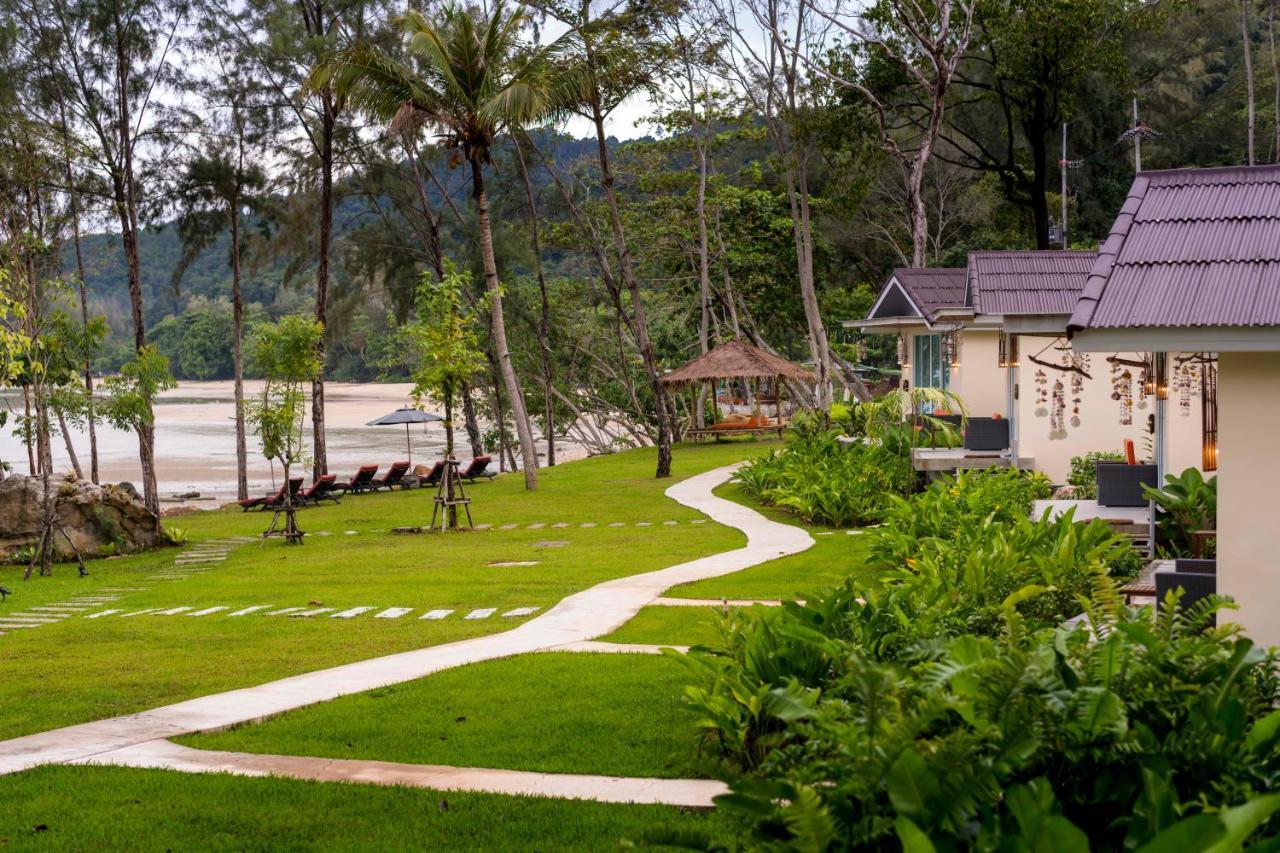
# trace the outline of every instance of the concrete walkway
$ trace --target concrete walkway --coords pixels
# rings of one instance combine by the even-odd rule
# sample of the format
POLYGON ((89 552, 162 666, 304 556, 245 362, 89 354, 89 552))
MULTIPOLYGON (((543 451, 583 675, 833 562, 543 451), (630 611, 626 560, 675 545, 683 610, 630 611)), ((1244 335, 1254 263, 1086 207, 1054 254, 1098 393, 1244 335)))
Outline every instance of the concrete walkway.
MULTIPOLYGON (((581 643, 614 631, 671 586, 736 572, 779 557, 802 552, 813 545, 813 539, 802 529, 771 521, 750 508, 713 496, 712 490, 728 480, 736 464, 691 477, 668 488, 665 495, 721 524, 741 530, 748 538, 747 546, 655 571, 608 581, 570 596, 541 615, 509 631, 333 667, 252 687, 211 695, 144 712, 59 729, 0 742, 0 775, 52 763, 125 763, 130 753, 114 754, 154 741, 257 721, 304 706, 420 678, 442 670, 471 663, 581 643)), ((529 793, 525 788, 496 786, 483 789, 498 793, 529 793)), ((650 780, 638 780, 637 797, 646 789, 650 780)), ((290 766, 282 765, 273 772, 290 776, 290 766)))
POLYGON ((728 786, 718 780, 618 777, 411 764, 376 761, 199 750, 159 739, 73 763, 173 770, 196 773, 223 773, 253 777, 286 777, 304 780, 418 787, 443 790, 587 800, 611 803, 672 805, 690 808, 712 808, 715 797, 729 792, 728 786))

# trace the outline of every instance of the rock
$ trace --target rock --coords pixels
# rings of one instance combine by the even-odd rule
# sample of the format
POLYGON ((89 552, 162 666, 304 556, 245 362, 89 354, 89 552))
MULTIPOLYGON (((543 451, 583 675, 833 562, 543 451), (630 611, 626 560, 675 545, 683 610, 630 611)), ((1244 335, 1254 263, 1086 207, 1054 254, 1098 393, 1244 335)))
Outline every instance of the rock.
POLYGON ((1065 485, 1057 488, 1052 495, 1052 499, 1057 500, 1071 500, 1077 498, 1077 487, 1072 485, 1065 485))
MULTIPOLYGON (((99 486, 83 480, 68 479, 50 483, 55 495, 55 511, 61 528, 85 557, 96 556, 102 548, 112 546, 122 552, 145 550, 166 543, 159 519, 150 513, 129 484, 99 486)), ((41 530, 43 488, 40 478, 13 475, 0 482, 0 555, 6 555, 19 548, 37 543, 41 530)), ((54 536, 59 556, 70 558, 73 553, 61 534, 54 536)))

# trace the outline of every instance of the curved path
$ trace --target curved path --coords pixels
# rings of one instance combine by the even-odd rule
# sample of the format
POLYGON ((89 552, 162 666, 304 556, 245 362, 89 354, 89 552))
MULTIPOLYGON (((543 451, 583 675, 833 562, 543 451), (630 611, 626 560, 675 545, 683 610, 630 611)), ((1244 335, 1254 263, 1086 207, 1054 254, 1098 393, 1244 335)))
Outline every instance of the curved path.
MULTIPOLYGON (((672 586, 740 571, 766 561, 804 551, 814 544, 805 530, 771 521, 749 508, 714 496, 711 490, 727 481, 736 464, 691 477, 668 488, 665 495, 747 535, 744 547, 658 570, 611 580, 565 598, 544 613, 512 630, 339 666, 125 716, 62 728, 0 742, 0 775, 47 764, 70 763, 116 764, 210 772, 240 772, 246 775, 291 775, 303 778, 361 778, 348 765, 379 763, 317 759, 293 772, 282 763, 264 770, 262 761, 271 758, 300 765, 302 760, 286 756, 260 756, 254 757, 236 753, 210 753, 202 760, 199 751, 164 742, 167 738, 257 721, 300 707, 419 678, 449 668, 491 659, 578 645, 615 630, 672 586), (317 775, 316 764, 332 768, 328 775, 317 775)), ((458 778, 448 783, 436 771, 468 771, 473 774, 507 774, 521 793, 575 796, 549 787, 548 779, 564 778, 570 789, 582 789, 581 780, 606 781, 610 778, 405 765, 384 765, 391 773, 385 784, 414 784, 413 775, 435 782, 428 787, 466 788, 458 778)), ((478 783, 469 789, 508 792, 508 786, 478 783)), ((665 783, 688 786, 695 780, 638 780, 634 783, 665 783)), ((667 801, 633 797, 625 801, 667 801)), ((720 784, 698 780, 703 786, 720 784)))

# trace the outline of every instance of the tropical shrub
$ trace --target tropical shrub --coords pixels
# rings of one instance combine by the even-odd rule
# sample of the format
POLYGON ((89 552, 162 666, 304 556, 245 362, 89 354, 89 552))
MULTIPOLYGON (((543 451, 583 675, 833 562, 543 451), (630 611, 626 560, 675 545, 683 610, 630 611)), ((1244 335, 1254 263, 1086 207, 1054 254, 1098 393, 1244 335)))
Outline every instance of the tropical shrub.
POLYGON ((735 475, 736 480, 748 494, 765 504, 785 508, 812 523, 845 527, 866 525, 880 520, 893 494, 904 492, 914 474, 908 462, 878 447, 860 443, 843 445, 836 440, 837 432, 816 430, 806 424, 802 430, 794 431, 787 445, 740 467, 735 475))
POLYGON ((1216 530, 1217 477, 1212 475, 1207 481, 1196 468, 1188 468, 1180 475, 1166 474, 1166 484, 1157 490, 1144 485, 1144 495, 1155 503, 1161 512, 1158 523, 1159 537, 1166 548, 1179 555, 1191 552, 1192 534, 1200 530, 1216 530))
POLYGON ((1173 595, 1158 609, 1124 607, 1110 579, 1099 577, 1086 624, 1033 630, 1014 606, 1038 593, 1025 588, 1009 598, 998 636, 964 634, 920 643, 886 657, 875 630, 898 619, 877 602, 860 603, 849 589, 763 612, 750 610, 725 619, 722 643, 678 655, 698 681, 686 691, 708 749, 736 772, 731 793, 718 799, 719 807, 741 818, 745 846, 769 849, 978 850, 1232 850, 1276 832, 1280 772, 1280 685, 1275 654, 1258 649, 1234 628, 1212 628, 1213 612, 1226 604, 1215 597, 1180 612, 1173 595))
POLYGON ((1100 461, 1107 462, 1120 462, 1125 460, 1125 456, 1121 453, 1112 451, 1093 451, 1081 456, 1073 456, 1070 461, 1070 472, 1067 479, 1068 484, 1075 487, 1075 498, 1091 500, 1097 498, 1096 463, 1100 461))

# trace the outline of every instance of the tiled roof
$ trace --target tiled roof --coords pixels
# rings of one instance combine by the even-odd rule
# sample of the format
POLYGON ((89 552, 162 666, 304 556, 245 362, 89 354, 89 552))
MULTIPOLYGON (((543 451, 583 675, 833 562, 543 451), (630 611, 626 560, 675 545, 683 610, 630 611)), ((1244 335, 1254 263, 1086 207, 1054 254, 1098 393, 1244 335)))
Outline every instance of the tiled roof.
POLYGON ((970 288, 970 301, 976 313, 998 315, 1021 314, 1070 314, 1075 307, 1097 254, 1088 252, 1039 250, 1035 251, 974 251, 968 255, 968 273, 970 288))
POLYGON ((1139 327, 1280 326, 1280 165, 1144 172, 1137 176, 1100 253, 1069 323, 1069 329, 1139 327))
MULTIPOLYGON (((893 271, 889 282, 897 281, 907 293, 912 302, 925 318, 931 322, 936 318, 939 309, 965 307, 966 281, 966 270, 962 268, 900 268, 893 271)), ((880 312, 881 317, 889 312, 880 312)))

